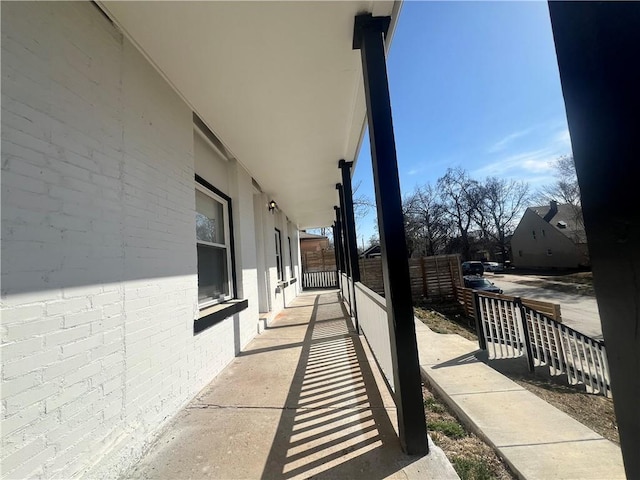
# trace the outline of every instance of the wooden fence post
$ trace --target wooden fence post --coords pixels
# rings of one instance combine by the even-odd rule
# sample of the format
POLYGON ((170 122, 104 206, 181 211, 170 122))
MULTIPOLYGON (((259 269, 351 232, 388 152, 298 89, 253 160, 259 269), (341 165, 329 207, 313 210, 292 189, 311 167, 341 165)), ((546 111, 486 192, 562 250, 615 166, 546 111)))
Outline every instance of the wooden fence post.
POLYGON ((427 298, 427 284, 425 266, 424 258, 422 255, 420 258, 421 273, 422 279, 423 292, 423 296, 426 300, 427 298))
POLYGON ((561 312, 561 308, 560 304, 553 304, 554 312, 554 318, 557 322, 562 323, 561 312))
POLYGON ((535 368, 533 356, 533 352, 530 339, 527 319, 525 307, 523 305, 520 297, 515 297, 514 302, 517 307, 520 311, 521 323, 523 330, 523 335, 529 372, 534 372, 535 368))

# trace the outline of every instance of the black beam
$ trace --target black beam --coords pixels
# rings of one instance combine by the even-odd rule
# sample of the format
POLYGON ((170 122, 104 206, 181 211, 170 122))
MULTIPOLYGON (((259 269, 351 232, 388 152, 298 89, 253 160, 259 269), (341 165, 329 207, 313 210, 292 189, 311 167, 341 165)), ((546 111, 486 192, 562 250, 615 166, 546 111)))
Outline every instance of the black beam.
POLYGON ((355 238, 355 224, 353 216, 353 207, 351 195, 347 196, 346 191, 343 185, 339 183, 335 185, 339 192, 341 209, 343 216, 344 233, 345 251, 348 262, 348 278, 349 276, 348 287, 350 290, 350 314, 354 319, 356 332, 360 333, 355 296, 355 271, 359 272, 357 249, 354 241, 354 246, 355 250, 352 249, 351 238, 355 238), (349 207, 351 208, 351 219, 348 213, 349 207))
POLYGON ((549 7, 560 76, 581 196, 584 221, 593 273, 595 290, 610 369, 613 398, 627 478, 640 478, 640 411, 638 407, 640 392, 640 214, 638 196, 638 181, 640 153, 640 2, 550 2, 549 7))
POLYGON ((345 218, 344 197, 343 189, 341 184, 335 184, 339 194, 340 207, 339 211, 341 216, 343 231, 343 252, 345 260, 345 265, 347 276, 347 289, 348 295, 349 313, 351 317, 355 317, 355 311, 352 299, 355 297, 355 293, 352 278, 351 259, 349 253, 347 240, 348 236, 348 223, 345 218))
POLYGON ((391 343, 395 392, 401 447, 409 454, 424 454, 428 452, 428 447, 421 386, 421 381, 409 276, 408 254, 404 229, 403 215, 386 65, 384 39, 389 23, 389 17, 374 17, 370 14, 355 16, 353 46, 361 51, 370 141, 381 248, 384 283, 391 343))
POLYGON ((345 214, 346 209, 345 206, 345 202, 344 193, 342 185, 339 183, 334 187, 338 190, 340 206, 339 212, 340 210, 342 224, 343 242, 343 250, 345 254, 345 262, 346 272, 349 277, 353 276, 352 275, 352 264, 348 246, 349 226, 348 221, 345 214))
POLYGON ((353 201, 353 197, 351 177, 351 168, 354 162, 347 162, 344 160, 339 160, 339 166, 342 176, 342 192, 344 203, 344 215, 347 227, 346 231, 347 235, 347 242, 350 259, 351 273, 354 282, 359 282, 361 278, 358 259, 357 243, 357 239, 353 201))
POLYGON ((335 212, 336 216, 336 231, 337 235, 334 240, 335 246, 338 250, 339 262, 339 269, 341 272, 345 272, 345 261, 343 248, 342 231, 342 226, 341 213, 339 207, 334 207, 335 212))
POLYGON ((335 221, 332 227, 332 236, 334 244, 334 252, 336 269, 337 275, 337 279, 338 287, 342 286, 341 285, 341 277, 339 274, 340 267, 339 264, 340 264, 339 259, 339 250, 337 246, 337 233, 335 221))

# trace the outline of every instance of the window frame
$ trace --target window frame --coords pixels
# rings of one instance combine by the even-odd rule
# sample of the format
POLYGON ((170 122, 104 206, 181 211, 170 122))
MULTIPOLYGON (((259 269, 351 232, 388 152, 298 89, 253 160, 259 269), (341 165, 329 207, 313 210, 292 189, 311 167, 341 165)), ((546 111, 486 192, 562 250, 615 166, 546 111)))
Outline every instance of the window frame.
POLYGON ((290 263, 290 277, 291 279, 295 278, 294 271, 293 257, 292 248, 291 238, 292 237, 288 236, 289 257, 290 263))
MULTIPOLYGON (((194 192, 199 191, 223 205, 223 221, 225 244, 220 244, 198 240, 196 235, 196 249, 199 244, 206 246, 218 248, 222 248, 226 249, 227 271, 228 277, 227 281, 229 294, 221 298, 206 300, 202 302, 198 299, 198 309, 202 310, 215 305, 221 304, 236 298, 236 280, 233 229, 232 204, 231 198, 212 185, 201 177, 196 174, 194 192)), ((197 209, 193 212, 197 215, 197 209)))
POLYGON ((275 239, 275 253, 276 259, 277 279, 280 283, 284 281, 284 268, 282 256, 282 239, 281 232, 278 228, 274 228, 275 232, 274 241, 275 239))

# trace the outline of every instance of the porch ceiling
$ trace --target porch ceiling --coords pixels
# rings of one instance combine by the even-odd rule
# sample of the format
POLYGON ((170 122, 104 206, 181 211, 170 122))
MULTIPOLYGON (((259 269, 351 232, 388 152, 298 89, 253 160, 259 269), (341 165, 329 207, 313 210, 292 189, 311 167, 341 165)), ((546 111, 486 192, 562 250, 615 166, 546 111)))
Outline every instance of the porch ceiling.
POLYGON ((330 225, 334 217, 333 206, 339 202, 334 185, 341 180, 337 165, 338 159, 355 160, 366 118, 359 51, 352 50, 353 17, 358 13, 370 12, 376 15, 393 15, 391 30, 395 23, 400 3, 391 1, 272 2, 133 2, 109 1, 100 3, 108 14, 166 78, 260 185, 278 204, 293 222, 303 228, 330 225))

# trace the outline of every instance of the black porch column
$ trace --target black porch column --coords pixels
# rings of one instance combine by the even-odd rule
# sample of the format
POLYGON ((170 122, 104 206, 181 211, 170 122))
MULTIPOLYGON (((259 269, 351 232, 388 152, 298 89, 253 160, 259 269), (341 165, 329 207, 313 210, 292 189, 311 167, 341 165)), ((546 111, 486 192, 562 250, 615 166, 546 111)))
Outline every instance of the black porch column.
POLYGON ((351 260, 349 254, 347 241, 348 235, 348 226, 345 218, 344 209, 344 203, 343 192, 341 184, 336 184, 336 189, 338 190, 340 205, 339 212, 341 216, 342 228, 342 234, 343 248, 342 252, 344 257, 344 261, 347 277, 347 289, 349 309, 349 313, 352 318, 354 315, 354 311, 352 303, 352 288, 351 260))
POLYGON ((342 224, 340 208, 338 207, 334 207, 335 212, 336 216, 336 231, 337 235, 335 239, 334 238, 335 247, 338 251, 339 263, 338 267, 341 272, 345 272, 345 262, 343 246, 342 231, 342 224))
POLYGON ((360 332, 357 316, 357 310, 355 296, 355 272, 358 271, 358 282, 359 280, 359 269, 357 251, 355 240, 355 224, 353 216, 353 207, 351 195, 347 196, 344 185, 337 183, 336 188, 339 192, 340 203, 343 216, 345 250, 347 259, 349 280, 348 284, 350 291, 350 312, 355 321, 355 328, 358 333, 360 332), (353 250, 351 240, 352 236, 354 239, 353 250), (349 214, 349 208, 351 211, 351 217, 349 214))
POLYGON ((340 265, 339 250, 337 242, 337 233, 336 222, 332 226, 332 234, 334 246, 335 266, 336 264, 337 282, 338 288, 341 288, 341 277, 339 274, 340 269, 340 265))
POLYGON ((350 259, 351 273, 354 282, 360 282, 360 273, 357 248, 357 237, 356 233, 351 176, 351 168, 354 162, 347 162, 344 160, 339 160, 339 166, 342 176, 342 190, 344 215, 347 227, 346 232, 347 243, 350 259))
POLYGON ((627 478, 640 478, 640 411, 639 407, 640 385, 640 215, 638 190, 640 142, 640 2, 549 2, 552 27, 574 158, 581 194, 582 206, 596 294, 611 376, 613 398, 627 478))
POLYGON ((396 402, 401 446, 409 454, 426 454, 428 449, 415 328, 410 283, 407 248, 404 229, 403 214, 386 66, 384 39, 391 17, 374 17, 369 14, 355 16, 353 48, 361 50, 362 63, 372 159, 381 248, 384 283, 390 334, 396 402))

